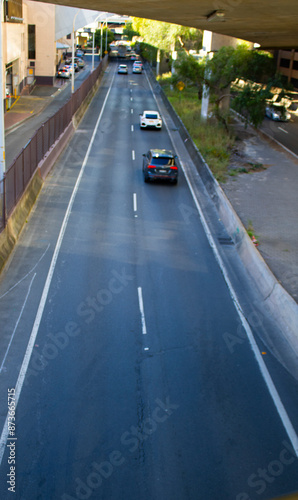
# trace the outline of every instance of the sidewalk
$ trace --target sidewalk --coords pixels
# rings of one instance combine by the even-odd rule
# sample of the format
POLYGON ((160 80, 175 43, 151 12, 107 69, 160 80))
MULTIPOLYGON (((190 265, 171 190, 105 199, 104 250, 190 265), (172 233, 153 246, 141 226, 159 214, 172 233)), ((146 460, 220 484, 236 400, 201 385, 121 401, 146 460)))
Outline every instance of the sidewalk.
MULTIPOLYGON (((298 303, 298 160, 285 151, 279 146, 275 146, 263 139, 251 128, 244 129, 244 125, 237 123, 237 134, 241 139, 238 143, 237 155, 231 158, 230 173, 237 175, 228 176, 228 181, 221 186, 241 220, 247 229, 251 227, 255 236, 259 242, 258 249, 269 267, 285 289, 298 303), (235 173, 236 168, 244 168, 249 169, 252 165, 260 164, 258 170, 251 170, 247 173, 235 173)), ((33 95, 21 97, 5 115, 5 131, 12 130, 34 115, 40 113, 49 103, 54 92, 59 92, 59 87, 37 87, 33 95)))
POLYGON ((34 115, 38 115, 51 101, 53 95, 64 87, 63 82, 56 80, 54 87, 50 86, 36 86, 31 94, 18 97, 10 109, 4 114, 4 120, 5 132, 12 130, 34 115))
POLYGON ((245 169, 249 173, 238 173, 234 176, 228 176, 226 183, 220 184, 222 188, 245 227, 251 230, 259 243, 258 249, 270 269, 288 293, 298 302, 298 174, 298 160, 279 146, 275 145, 264 139, 251 127, 246 128, 238 122, 237 126, 237 134, 240 138, 237 154, 231 157, 229 172, 233 174, 236 168, 245 169))

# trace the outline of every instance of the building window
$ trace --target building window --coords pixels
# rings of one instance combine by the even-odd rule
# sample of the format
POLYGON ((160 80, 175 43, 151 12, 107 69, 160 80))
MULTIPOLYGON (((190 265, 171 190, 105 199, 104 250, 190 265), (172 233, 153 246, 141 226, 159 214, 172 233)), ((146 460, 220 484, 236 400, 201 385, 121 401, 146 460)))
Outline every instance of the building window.
POLYGON ((22 1, 23 0, 5 0, 4 5, 4 18, 5 22, 16 23, 21 23, 23 22, 22 1))
POLYGON ((69 34, 65 37, 70 40, 72 36, 72 34, 69 34))
POLYGON ((36 37, 35 32, 36 25, 28 25, 28 59, 35 59, 36 37))
POLYGON ((291 67, 290 66, 290 60, 288 59, 282 58, 280 61, 280 67, 287 68, 291 67))

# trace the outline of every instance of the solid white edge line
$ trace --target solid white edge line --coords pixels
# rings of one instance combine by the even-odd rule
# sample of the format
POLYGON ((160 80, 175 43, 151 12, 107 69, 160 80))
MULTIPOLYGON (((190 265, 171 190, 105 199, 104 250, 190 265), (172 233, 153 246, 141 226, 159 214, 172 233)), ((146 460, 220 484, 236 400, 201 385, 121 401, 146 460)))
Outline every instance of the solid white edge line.
POLYGON ((140 310, 141 316, 142 330, 142 334, 147 334, 147 333, 144 310, 142 292, 142 288, 140 287, 138 287, 139 308, 140 310))
MULTIPOLYGON (((60 250, 67 225, 75 198, 84 172, 100 121, 108 98, 111 90, 115 75, 114 71, 110 87, 105 98, 98 118, 84 159, 76 182, 66 211, 62 224, 54 252, 43 291, 38 309, 27 347, 20 370, 15 389, 15 408, 17 406, 25 378, 32 353, 42 317, 50 287, 60 250)), ((5 445, 8 437, 8 428, 7 424, 8 420, 8 413, 6 419, 2 432, 0 440, 0 465, 1 465, 5 449, 5 445)))
MULTIPOLYGON (((182 169, 184 174, 193 199, 200 216, 208 241, 214 253, 216 259, 222 272, 237 312, 248 337, 249 341, 260 370, 281 420, 294 449, 296 455, 298 458, 298 437, 294 428, 290 420, 276 388, 270 374, 259 350, 252 331, 244 315, 236 294, 230 281, 226 269, 215 244, 214 240, 193 189, 182 161, 180 161, 182 169)), ((160 112, 161 110, 146 72, 145 72, 148 83, 160 112)), ((166 127, 174 148, 175 143, 167 123, 165 122, 166 127)))

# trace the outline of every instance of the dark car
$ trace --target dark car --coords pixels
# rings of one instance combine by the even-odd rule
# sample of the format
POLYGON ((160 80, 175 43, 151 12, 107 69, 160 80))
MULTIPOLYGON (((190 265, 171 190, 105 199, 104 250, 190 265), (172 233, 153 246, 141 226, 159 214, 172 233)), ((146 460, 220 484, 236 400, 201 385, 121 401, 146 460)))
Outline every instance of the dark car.
POLYGON ((167 180, 176 185, 178 178, 178 168, 175 161, 177 157, 172 151, 164 149, 151 149, 145 154, 143 154, 143 169, 144 181, 148 182, 151 180, 167 180))

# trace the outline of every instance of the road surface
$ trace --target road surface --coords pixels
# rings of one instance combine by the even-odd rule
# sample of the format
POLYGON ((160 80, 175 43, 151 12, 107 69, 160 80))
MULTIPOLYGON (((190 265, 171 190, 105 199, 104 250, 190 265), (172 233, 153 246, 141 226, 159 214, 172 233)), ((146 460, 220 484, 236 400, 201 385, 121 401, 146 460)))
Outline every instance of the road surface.
POLYGON ((1 455, 0 499, 35 500, 40 499, 165 500, 230 500, 269 499, 298 489, 297 441, 297 383, 262 344, 258 336, 258 325, 250 325, 258 343, 254 347, 265 362, 281 400, 273 399, 240 320, 229 289, 206 236, 192 196, 182 170, 177 186, 160 183, 144 184, 141 169, 142 155, 150 147, 174 149, 166 126, 160 131, 139 130, 139 113, 157 107, 145 74, 117 75, 115 64, 111 64, 102 85, 69 145, 48 178, 8 265, 0 279, 1 351, 0 393, 1 455), (292 426, 288 427, 284 409, 292 426))

